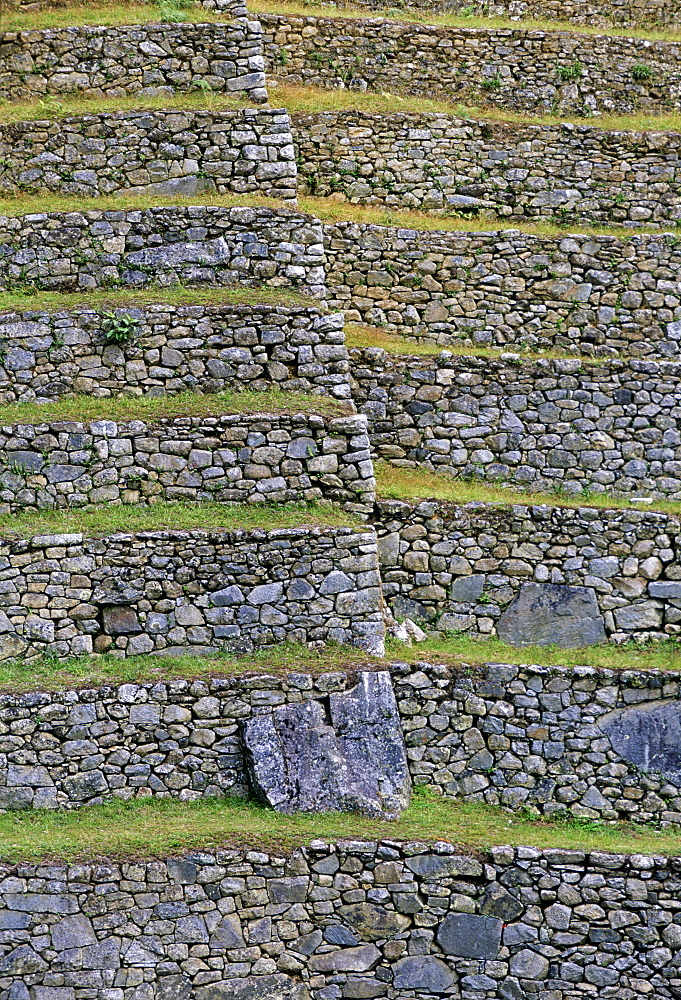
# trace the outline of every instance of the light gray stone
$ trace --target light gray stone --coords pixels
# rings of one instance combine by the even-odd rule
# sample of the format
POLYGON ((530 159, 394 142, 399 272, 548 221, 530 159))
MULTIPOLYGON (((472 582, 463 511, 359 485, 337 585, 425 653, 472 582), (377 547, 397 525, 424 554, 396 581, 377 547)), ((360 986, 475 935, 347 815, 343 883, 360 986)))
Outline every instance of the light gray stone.
POLYGON ((602 618, 594 593, 590 588, 551 584, 532 584, 523 584, 519 595, 509 606, 499 619, 497 630, 499 637, 513 646, 540 645, 556 645, 566 648, 597 644, 607 639, 602 618))

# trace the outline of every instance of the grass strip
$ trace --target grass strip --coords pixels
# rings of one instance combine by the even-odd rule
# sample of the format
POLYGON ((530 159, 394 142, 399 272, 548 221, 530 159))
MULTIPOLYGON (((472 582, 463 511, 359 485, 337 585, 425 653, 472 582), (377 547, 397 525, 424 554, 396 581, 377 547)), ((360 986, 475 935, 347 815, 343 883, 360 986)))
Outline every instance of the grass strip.
POLYGON ((0 856, 5 863, 46 859, 85 860, 106 857, 114 859, 151 858, 193 850, 229 846, 285 853, 316 840, 332 842, 348 839, 418 841, 426 844, 447 840, 466 852, 486 850, 496 844, 529 845, 541 848, 557 847, 587 851, 601 850, 627 854, 640 853, 675 855, 681 852, 681 832, 655 829, 623 823, 610 825, 584 820, 543 821, 476 803, 458 803, 437 796, 430 791, 417 789, 410 806, 397 821, 382 821, 345 813, 282 815, 257 804, 235 800, 202 800, 191 803, 166 800, 109 803, 66 812, 44 811, 6 813, 0 816, 0 856))
POLYGON ((230 23, 230 17, 204 8, 190 0, 169 0, 147 3, 135 2, 128 5, 100 0, 90 3, 73 1, 66 4, 50 5, 36 11, 3 10, 0 22, 0 28, 3 32, 28 30, 35 31, 68 27, 95 26, 116 26, 155 23, 175 23, 187 21, 202 23, 230 23))
POLYGON ((144 289, 88 290, 86 297, 83 293, 60 293, 24 286, 21 291, 0 291, 0 312, 14 312, 74 310, 80 312, 86 310, 107 311, 128 308, 146 309, 151 304, 172 307, 193 306, 214 307, 300 306, 325 311, 322 302, 288 289, 250 288, 192 288, 178 284, 170 287, 153 286, 144 289))
POLYGON ((241 195, 227 194, 200 194, 192 196, 159 196, 142 192, 134 195, 122 193, 89 198, 49 193, 29 194, 23 193, 0 199, 0 216, 12 217, 52 213, 80 213, 88 211, 125 211, 193 206, 230 208, 241 207, 266 208, 276 212, 285 211, 289 214, 298 214, 295 208, 288 203, 256 194, 241 195))
POLYGON ((81 533, 87 537, 97 537, 122 532, 161 531, 165 530, 250 531, 256 529, 271 530, 306 526, 321 527, 357 526, 361 524, 360 519, 338 508, 321 504, 298 502, 264 504, 225 505, 215 502, 173 502, 163 501, 147 506, 109 503, 105 506, 82 507, 75 510, 51 510, 18 515, 0 514, 0 536, 4 538, 24 538, 40 534, 62 534, 81 533))
MULTIPOLYGON (((595 365, 602 363, 602 359, 556 350, 535 351, 513 345, 497 348, 474 346, 468 347, 457 344, 442 346, 426 338, 412 339, 392 333, 384 329, 366 324, 349 322, 345 326, 346 347, 355 349, 379 348, 394 356, 423 357, 439 356, 443 351, 458 357, 483 357, 500 359, 502 355, 513 354, 528 362, 541 359, 577 359, 585 365, 595 365)), ((619 358, 627 357, 620 353, 619 358)))
POLYGON ((205 394, 189 391, 166 397, 141 396, 99 399, 83 395, 67 397, 44 404, 29 402, 0 406, 0 425, 31 424, 64 421, 85 421, 103 419, 122 421, 138 419, 153 422, 165 417, 170 418, 184 416, 217 417, 229 414, 271 413, 275 414, 298 413, 314 413, 330 417, 348 415, 348 404, 320 395, 271 389, 264 391, 222 392, 214 394, 205 394))
POLYGON ((544 19, 524 19, 520 22, 503 16, 467 15, 452 13, 439 14, 429 10, 419 10, 416 5, 412 8, 398 8, 387 6, 383 9, 375 10, 350 5, 344 6, 307 0, 298 3, 293 0, 249 0, 249 13, 275 14, 302 17, 335 18, 341 20, 373 20, 380 19, 393 22, 445 28, 475 29, 484 31, 509 30, 519 33, 537 31, 554 33, 563 32, 580 35, 624 37, 672 42, 681 40, 681 29, 662 27, 645 29, 638 27, 596 27, 564 21, 544 19))
POLYGON ((664 501, 656 497, 644 497, 648 502, 634 502, 627 496, 609 493, 597 493, 586 487, 576 493, 571 493, 566 490, 541 491, 523 490, 512 484, 505 485, 484 480, 436 474, 424 469, 414 469, 397 466, 384 461, 377 461, 375 465, 379 497, 409 501, 418 500, 436 500, 454 504, 480 502, 493 506, 507 506, 512 504, 535 505, 545 505, 564 508, 590 507, 600 509, 655 511, 681 517, 681 501, 664 501))

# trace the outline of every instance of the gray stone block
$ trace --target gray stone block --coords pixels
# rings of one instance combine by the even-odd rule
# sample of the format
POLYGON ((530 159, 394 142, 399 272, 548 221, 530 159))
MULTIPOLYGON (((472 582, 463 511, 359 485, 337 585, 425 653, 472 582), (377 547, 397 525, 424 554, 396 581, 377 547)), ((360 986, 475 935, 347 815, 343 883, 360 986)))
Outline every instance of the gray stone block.
POLYGON ((446 954, 467 958, 496 959, 499 953, 502 925, 502 920, 495 917, 466 913, 455 913, 447 916, 439 927, 437 934, 437 942, 446 954))
POLYGON ((566 648, 572 648, 591 645, 606 641, 606 635, 602 616, 599 610, 594 591, 590 588, 553 584, 541 584, 529 583, 523 585, 519 594, 498 620, 497 635, 504 641, 515 646, 544 645, 556 645, 566 648))

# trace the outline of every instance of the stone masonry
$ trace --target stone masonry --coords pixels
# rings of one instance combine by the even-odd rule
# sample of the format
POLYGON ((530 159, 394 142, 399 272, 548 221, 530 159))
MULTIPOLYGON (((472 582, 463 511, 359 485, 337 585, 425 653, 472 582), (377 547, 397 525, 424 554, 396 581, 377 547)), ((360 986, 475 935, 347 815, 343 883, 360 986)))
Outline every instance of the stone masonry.
POLYGON ((204 392, 277 389, 323 393, 343 400, 351 398, 348 357, 344 342, 342 313, 326 314, 317 306, 238 305, 229 303, 211 306, 174 306, 165 304, 122 307, 104 312, 86 307, 55 312, 35 311, 0 316, 0 403, 34 400, 48 401, 74 392, 109 398, 121 394, 153 395, 195 389, 204 392), (130 340, 117 343, 110 340, 115 319, 134 323, 130 340))
POLYGON ((211 417, 178 417, 116 422, 112 420, 65 421, 3 426, 0 430, 0 449, 6 465, 0 475, 0 508, 3 512, 68 507, 105 502, 152 503, 161 500, 209 500, 233 503, 330 500, 343 503, 348 509, 365 515, 373 508, 375 485, 365 417, 353 416, 331 419, 313 414, 252 413, 211 417))
POLYGON ((18 122, 0 127, 0 190, 4 192, 51 191, 65 195, 88 197, 116 193, 129 195, 190 196, 215 193, 261 194, 296 202, 296 167, 288 114, 284 109, 241 109, 218 111, 159 111, 123 112, 32 122, 18 122))
POLYGON ((443 353, 438 357, 394 355, 376 348, 351 351, 351 368, 356 387, 353 394, 359 409, 370 415, 372 447, 376 456, 457 476, 468 475, 543 489, 560 487, 572 493, 609 490, 626 494, 681 497, 681 437, 677 428, 681 398, 681 370, 677 362, 609 361, 602 364, 584 363, 577 359, 524 361, 517 355, 502 355, 500 359, 443 353))
POLYGON ((260 13, 267 72, 290 83, 330 87, 344 86, 492 104, 521 111, 567 112, 575 114, 664 110, 681 107, 681 42, 513 28, 471 28, 443 27, 375 18, 367 20, 260 13))
POLYGON ((214 655, 222 649, 243 652, 286 641, 307 642, 333 641, 354 644, 372 652, 382 652, 383 628, 375 534, 367 529, 306 527, 297 529, 238 531, 151 531, 91 538, 79 534, 38 536, 0 543, 0 657, 30 660, 45 653, 60 657, 112 650, 120 655, 157 654, 214 655))
POLYGON ((612 224, 641 224, 672 228, 681 217, 679 136, 671 132, 617 132, 579 125, 526 125, 464 119, 442 114, 371 114, 355 110, 291 116, 298 156, 301 193, 338 197, 344 195, 348 201, 438 212, 453 211, 513 220, 544 218, 612 224))
POLYGON ((677 355, 681 338, 681 242, 675 234, 636 235, 629 237, 566 235, 562 237, 540 237, 513 230, 481 232, 428 232, 352 223, 324 225, 330 306, 346 310, 346 318, 385 326, 390 330, 431 338, 445 345, 455 342, 483 346, 557 347, 579 352, 677 355))
POLYGON ((131 210, 91 210, 83 212, 59 212, 0 218, 0 288, 30 285, 56 291, 85 291, 96 287, 141 286, 153 282, 168 285, 179 282, 191 284, 294 286, 320 298, 324 293, 324 252, 321 226, 313 217, 285 209, 233 207, 172 207, 131 210))
MULTIPOLYGON (((412 781, 451 798, 546 814, 610 820, 625 819, 675 826, 681 823, 681 773, 678 750, 681 674, 673 671, 616 671, 586 667, 564 668, 500 664, 447 666, 395 662, 390 667, 412 781)), ((252 793, 242 729, 252 719, 267 723, 273 712, 315 701, 323 710, 333 692, 349 692, 359 682, 356 673, 220 676, 218 663, 214 679, 132 683, 100 688, 0 696, 0 808, 73 808, 114 798, 179 796, 183 801, 226 794, 243 797, 252 793)), ((313 600, 337 601, 336 619, 352 617, 354 641, 375 649, 383 636, 374 585, 354 596, 349 590, 313 600)), ((172 631, 159 634, 171 642, 184 632, 187 645, 196 631, 207 626, 178 624, 191 615, 180 610, 199 606, 206 620, 224 613, 224 604, 212 607, 180 597, 174 598, 176 619, 172 631)), ((259 625, 242 625, 241 642, 274 633, 272 605, 255 604, 244 597, 232 609, 244 619, 259 612, 266 620, 259 625)), ((308 544, 326 546, 326 557, 313 560, 311 585, 319 594, 323 578, 336 580, 339 571, 331 569, 335 542, 326 529, 308 544)), ((354 556, 357 574, 376 573, 375 546, 359 532, 354 556)), ((305 542, 302 534, 271 534, 269 544, 261 532, 260 553, 275 552, 277 538, 291 542, 286 554, 305 542)), ((296 615, 293 594, 276 598, 277 605, 296 615)), ((146 613, 164 627, 169 612, 146 613)), ((353 533, 347 528, 338 541, 342 548, 353 533)), ((298 614, 298 629, 315 629, 298 614)), ((288 578, 283 586, 300 588, 302 581, 288 578)), ((249 546, 240 544, 236 550, 241 558, 249 546)), ((316 631, 322 637, 327 626, 325 621, 316 631)), ((294 564, 284 556, 286 571, 294 564)))
POLYGON ((125 26, 88 26, 3 32, 3 52, 0 58, 0 98, 19 99, 38 94, 87 93, 95 96, 168 95, 204 86, 216 92, 243 93, 257 103, 267 101, 260 23, 238 18, 228 23, 159 23, 125 26))
MULTIPOLYGON (((598 620, 605 636, 614 641, 657 639, 681 633, 681 562, 679 556, 681 525, 677 517, 646 511, 528 505, 491 506, 475 502, 463 505, 430 502, 412 503, 391 500, 378 502, 374 526, 378 535, 384 598, 396 616, 428 622, 428 629, 494 636, 501 618, 514 614, 513 603, 527 584, 588 588, 594 600, 594 622, 598 620)), ((534 623, 517 621, 532 635, 534 623)))
POLYGON ((288 855, 238 849, 198 851, 167 859, 6 865, 2 869, 2 948, 0 990, 16 1000, 127 1000, 261 1000, 332 1000, 370 996, 401 1000, 418 995, 486 1000, 549 994, 553 1000, 573 1000, 597 993, 603 1000, 674 997, 681 982, 675 961, 681 937, 678 910, 678 859, 505 846, 471 857, 448 843, 346 841, 332 845, 318 840, 288 855))

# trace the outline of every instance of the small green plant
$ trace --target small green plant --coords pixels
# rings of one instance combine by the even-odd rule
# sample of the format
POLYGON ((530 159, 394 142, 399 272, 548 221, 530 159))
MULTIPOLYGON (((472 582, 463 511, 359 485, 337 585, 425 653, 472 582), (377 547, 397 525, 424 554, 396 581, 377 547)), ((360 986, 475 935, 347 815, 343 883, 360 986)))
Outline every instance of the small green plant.
POLYGON ((120 314, 113 311, 104 313, 102 327, 106 343, 113 344, 119 344, 128 343, 133 340, 137 332, 139 321, 128 314, 120 314))
POLYGON ((281 65, 285 65, 289 63, 290 59, 290 54, 286 48, 280 48, 276 54, 273 59, 274 62, 281 65))
POLYGON ((643 81, 651 79, 654 75, 653 69, 645 63, 640 62, 634 64, 631 69, 631 75, 634 80, 639 81, 643 81))
POLYGON ((557 66, 557 74, 559 78, 564 81, 574 81, 580 79, 583 74, 583 66, 576 58, 572 63, 565 65, 557 66))
POLYGON ((484 79, 481 84, 481 88, 485 91, 491 92, 500 90, 502 85, 502 79, 498 72, 494 76, 484 79))

